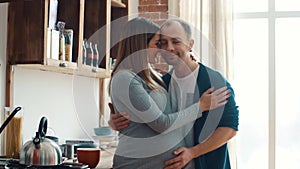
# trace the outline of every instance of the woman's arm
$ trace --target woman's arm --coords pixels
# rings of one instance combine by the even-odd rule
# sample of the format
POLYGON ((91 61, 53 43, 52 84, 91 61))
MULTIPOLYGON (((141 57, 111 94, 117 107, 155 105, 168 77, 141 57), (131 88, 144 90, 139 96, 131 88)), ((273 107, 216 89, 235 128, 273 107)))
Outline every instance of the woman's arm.
MULTIPOLYGON (((131 118, 131 120, 140 123, 145 123, 153 129, 159 132, 170 131, 180 127, 193 121, 202 116, 202 112, 200 108, 200 102, 196 103, 185 109, 181 111, 168 114, 164 114, 161 109, 157 106, 157 103, 153 100, 151 96, 153 94, 147 92, 145 88, 145 84, 132 73, 128 71, 121 71, 116 74, 113 78, 111 86, 111 92, 112 100, 117 112, 127 112, 131 118)), ((160 101, 167 103, 167 100, 162 100, 160 101)), ((161 98, 167 99, 167 96, 161 98)), ((213 97, 209 96, 210 100, 213 97)), ((206 105, 206 107, 212 107, 207 105, 206 105)), ((166 94, 165 92, 160 94, 166 94)), ((223 104, 222 102, 217 104, 223 104)), ((224 101, 224 99, 221 100, 224 101)))
POLYGON ((162 108, 160 109, 157 104, 152 97, 160 98, 159 99, 160 102, 164 102, 166 107, 168 97, 166 92, 151 91, 149 94, 147 91, 145 85, 141 80, 132 73, 128 71, 121 71, 113 76, 111 86, 111 94, 112 100, 114 107, 117 112, 126 112, 130 117, 132 121, 139 123, 144 123, 153 129, 159 132, 163 132, 169 129, 175 129, 194 120, 202 115, 198 102, 182 112, 177 112, 169 114, 164 114, 162 108), (180 122, 180 125, 174 125, 180 122))

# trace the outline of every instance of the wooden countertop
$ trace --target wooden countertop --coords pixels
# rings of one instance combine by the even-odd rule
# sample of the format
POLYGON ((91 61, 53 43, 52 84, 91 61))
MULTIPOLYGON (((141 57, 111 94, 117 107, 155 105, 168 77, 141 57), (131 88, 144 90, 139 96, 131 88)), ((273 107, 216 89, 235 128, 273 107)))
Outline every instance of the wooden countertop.
POLYGON ((97 167, 95 168, 100 169, 110 169, 112 168, 113 160, 113 156, 115 152, 116 148, 108 148, 110 149, 101 150, 100 157, 100 161, 97 167))
MULTIPOLYGON (((111 169, 113 164, 113 157, 116 150, 116 148, 107 148, 109 149, 101 150, 100 155, 100 161, 96 168, 97 169, 111 169)), ((63 162, 75 162, 71 159, 67 160, 63 162)))

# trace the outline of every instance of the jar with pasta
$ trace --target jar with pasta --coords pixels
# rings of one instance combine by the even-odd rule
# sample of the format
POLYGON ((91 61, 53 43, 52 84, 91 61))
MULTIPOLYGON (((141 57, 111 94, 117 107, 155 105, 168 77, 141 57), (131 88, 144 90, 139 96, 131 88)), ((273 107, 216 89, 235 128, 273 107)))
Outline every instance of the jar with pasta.
MULTIPOLYGON (((20 157, 20 151, 22 147, 22 136, 23 116, 23 107, 20 111, 15 114, 8 124, 5 129, 5 144, 6 150, 5 155, 6 153, 6 158, 10 158, 19 159, 20 157)), ((6 107, 4 108, 5 118, 8 118, 11 113, 13 112, 14 108, 15 107, 6 107)))

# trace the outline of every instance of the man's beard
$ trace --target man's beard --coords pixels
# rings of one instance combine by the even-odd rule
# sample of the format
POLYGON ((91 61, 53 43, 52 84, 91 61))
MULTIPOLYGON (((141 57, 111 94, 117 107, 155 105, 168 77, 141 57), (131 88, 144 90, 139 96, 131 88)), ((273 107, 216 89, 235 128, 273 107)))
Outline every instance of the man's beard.
POLYGON ((161 54, 164 59, 167 63, 168 64, 174 66, 179 64, 183 61, 182 60, 179 55, 180 54, 176 54, 169 52, 162 52, 162 54, 161 54))

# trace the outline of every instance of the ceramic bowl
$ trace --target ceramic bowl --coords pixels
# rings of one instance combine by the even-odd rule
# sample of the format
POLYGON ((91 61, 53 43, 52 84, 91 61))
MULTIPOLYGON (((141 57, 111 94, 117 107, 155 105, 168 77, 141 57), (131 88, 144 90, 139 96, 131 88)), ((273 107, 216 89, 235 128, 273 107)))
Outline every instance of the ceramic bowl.
POLYGON ((94 132, 96 136, 107 136, 112 134, 112 129, 109 127, 97 127, 99 128, 94 128, 94 132))
POLYGON ((96 144, 92 143, 81 143, 79 144, 74 144, 74 152, 76 153, 78 148, 96 148, 100 147, 96 144))
POLYGON ((85 164, 86 164, 90 167, 88 168, 95 168, 98 164, 100 161, 100 149, 98 148, 78 148, 77 151, 77 156, 78 162, 85 164))

